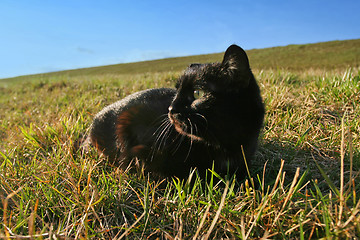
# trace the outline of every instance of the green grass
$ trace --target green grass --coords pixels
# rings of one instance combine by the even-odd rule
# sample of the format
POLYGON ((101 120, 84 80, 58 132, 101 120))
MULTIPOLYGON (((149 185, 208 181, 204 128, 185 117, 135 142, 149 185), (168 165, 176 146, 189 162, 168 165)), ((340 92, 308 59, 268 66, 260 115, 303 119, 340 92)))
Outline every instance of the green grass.
MULTIPOLYGON (((350 67, 360 67, 360 38, 355 40, 335 41, 311 44, 293 45, 261 49, 253 49, 247 51, 251 65, 253 69, 283 69, 300 72, 304 69, 325 69, 327 70, 342 69, 350 67)), ((62 76, 72 77, 79 76, 89 76, 109 74, 129 74, 150 73, 174 71, 181 71, 187 67, 190 63, 203 63, 221 61, 223 53, 210 54, 172 58, 139 62, 87 68, 40 74, 4 79, 0 79, 0 85, 7 85, 24 81, 43 79, 45 80, 62 76)))
POLYGON ((341 64, 331 70, 302 68, 303 70, 254 68, 254 72, 261 88, 267 112, 257 158, 251 170, 252 177, 237 187, 231 179, 219 179, 216 174, 209 174, 207 184, 201 183, 193 173, 189 177, 195 179, 193 185, 173 179, 168 182, 158 182, 140 172, 132 173, 108 166, 105 158, 92 149, 89 153, 73 152, 73 144, 88 128, 94 115, 105 106, 133 92, 152 87, 173 86, 181 71, 170 71, 71 75, 65 74, 36 76, 30 81, 23 79, 0 89, 0 196, 2 204, 0 210, 0 238, 33 238, 38 239, 61 238, 114 238, 137 239, 151 238, 170 239, 214 239, 227 238, 250 239, 262 238, 280 239, 357 238, 360 234, 360 204, 359 195, 360 143, 359 139, 360 125, 360 70, 356 64, 350 69, 341 64))

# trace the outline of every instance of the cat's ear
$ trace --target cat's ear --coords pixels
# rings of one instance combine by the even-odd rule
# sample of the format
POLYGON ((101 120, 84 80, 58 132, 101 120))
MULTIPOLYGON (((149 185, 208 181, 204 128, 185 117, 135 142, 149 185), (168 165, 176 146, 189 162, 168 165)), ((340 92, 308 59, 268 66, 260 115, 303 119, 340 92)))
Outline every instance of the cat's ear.
POLYGON ((242 87, 244 87, 248 86, 250 80, 252 75, 249 64, 249 61, 247 56, 244 50, 240 47, 236 45, 231 45, 226 51, 224 55, 224 58, 222 64, 227 74, 229 74, 233 81, 238 81, 242 87))
POLYGON ((197 63, 194 63, 190 64, 186 70, 186 72, 190 73, 193 72, 197 71, 205 65, 203 64, 197 63))
POLYGON ((200 68, 203 64, 197 63, 194 63, 190 64, 188 68, 192 68, 196 69, 200 68))

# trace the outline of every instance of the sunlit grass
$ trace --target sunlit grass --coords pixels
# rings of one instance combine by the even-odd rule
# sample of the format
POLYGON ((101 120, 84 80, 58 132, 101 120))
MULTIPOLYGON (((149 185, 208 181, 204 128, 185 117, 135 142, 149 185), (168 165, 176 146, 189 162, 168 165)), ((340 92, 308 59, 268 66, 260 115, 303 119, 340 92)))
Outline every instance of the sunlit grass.
POLYGON ((260 85, 267 110, 264 129, 260 142, 259 151, 250 172, 252 178, 237 185, 231 179, 219 179, 216 174, 209 174, 207 183, 201 182, 194 173, 189 175, 192 181, 182 182, 176 179, 160 182, 154 180, 140 172, 124 171, 107 165, 106 160, 93 149, 88 153, 74 152, 73 145, 87 130, 94 115, 105 106, 133 92, 154 87, 173 86, 180 72, 90 75, 70 77, 60 76, 23 82, 0 89, 0 195, 2 203, 0 210, 0 238, 35 238, 39 239, 58 238, 116 238, 143 239, 149 237, 165 239, 184 238, 206 239, 235 238, 241 239, 268 238, 274 239, 353 238, 360 235, 359 169, 360 165, 359 116, 360 72, 357 68, 332 71, 322 71, 306 70, 301 73, 282 70, 254 71, 260 85))
MULTIPOLYGON (((329 71, 340 70, 350 67, 360 67, 360 39, 354 39, 355 40, 334 41, 311 44, 293 45, 261 49, 246 49, 251 65, 253 69, 277 69, 279 68, 301 73, 305 70, 316 71, 320 69, 329 71)), ((160 72, 177 71, 181 71, 192 63, 205 63, 221 61, 223 53, 210 54, 163 59, 131 63, 119 64, 70 70, 25 76, 6 79, 0 79, 0 87, 15 84, 25 80, 29 81, 41 79, 57 79, 60 77, 65 78, 87 76, 91 78, 96 75, 100 76, 109 75, 150 73, 151 74, 160 72)))

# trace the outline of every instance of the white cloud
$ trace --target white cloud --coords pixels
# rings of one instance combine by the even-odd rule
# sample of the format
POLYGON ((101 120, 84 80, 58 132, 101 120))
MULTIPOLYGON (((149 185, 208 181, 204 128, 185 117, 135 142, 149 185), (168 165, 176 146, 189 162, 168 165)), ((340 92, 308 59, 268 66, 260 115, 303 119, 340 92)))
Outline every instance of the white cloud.
POLYGON ((92 50, 87 48, 82 47, 78 47, 77 46, 76 51, 80 53, 92 54, 96 53, 92 50))

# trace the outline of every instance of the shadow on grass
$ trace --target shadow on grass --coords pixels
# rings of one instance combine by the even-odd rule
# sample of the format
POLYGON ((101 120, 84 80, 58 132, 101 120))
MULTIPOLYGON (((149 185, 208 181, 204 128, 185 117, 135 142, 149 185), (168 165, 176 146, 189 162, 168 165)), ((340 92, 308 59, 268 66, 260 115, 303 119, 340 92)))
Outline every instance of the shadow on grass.
MULTIPOLYGON (((317 165, 317 163, 337 188, 340 184, 340 172, 341 166, 340 161, 341 157, 339 152, 333 151, 321 151, 308 144, 308 147, 304 148, 297 147, 290 143, 284 143, 277 141, 263 140, 259 145, 257 156, 253 163, 252 170, 253 177, 259 175, 261 180, 264 176, 265 185, 270 185, 275 181, 281 165, 281 161, 284 160, 285 183, 290 184, 293 179, 297 168, 300 168, 300 176, 307 170, 306 181, 310 180, 317 181, 320 188, 325 191, 329 189, 329 185, 326 181, 317 165), (266 167, 264 173, 264 165, 266 163, 266 167)), ((344 166, 345 178, 345 182, 349 180, 350 172, 350 164, 349 157, 345 156, 344 166)), ((353 157, 354 166, 353 167, 353 172, 359 168, 358 164, 360 161, 360 155, 356 152, 353 157)))

